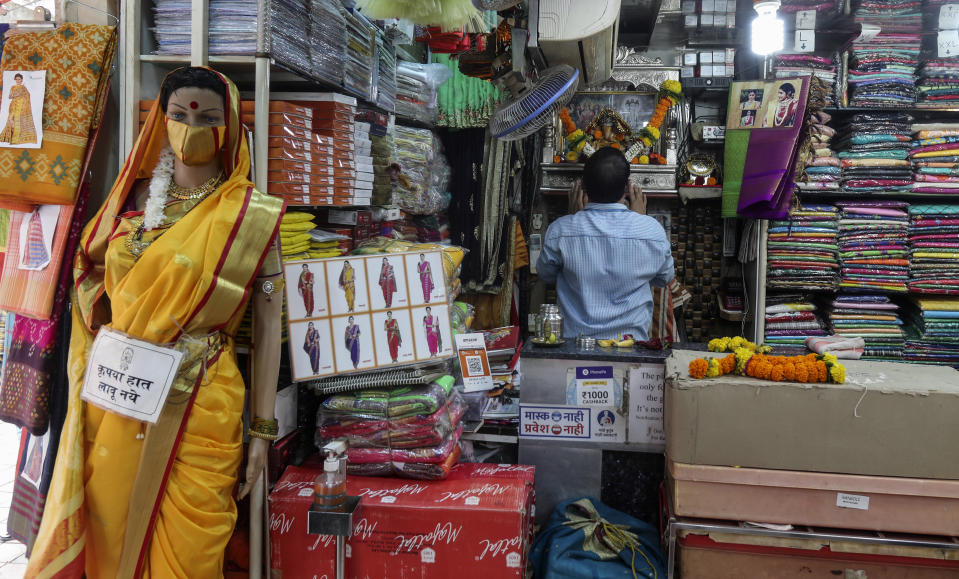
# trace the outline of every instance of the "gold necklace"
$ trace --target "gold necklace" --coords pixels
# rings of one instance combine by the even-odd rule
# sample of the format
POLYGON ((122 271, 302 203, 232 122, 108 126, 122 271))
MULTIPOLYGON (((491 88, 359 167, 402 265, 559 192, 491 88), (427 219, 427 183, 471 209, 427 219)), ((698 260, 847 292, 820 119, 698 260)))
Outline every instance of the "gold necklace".
POLYGON ((217 189, 223 181, 223 173, 221 172, 196 188, 184 188, 176 184, 171 178, 168 190, 171 197, 181 201, 199 199, 205 197, 217 189))

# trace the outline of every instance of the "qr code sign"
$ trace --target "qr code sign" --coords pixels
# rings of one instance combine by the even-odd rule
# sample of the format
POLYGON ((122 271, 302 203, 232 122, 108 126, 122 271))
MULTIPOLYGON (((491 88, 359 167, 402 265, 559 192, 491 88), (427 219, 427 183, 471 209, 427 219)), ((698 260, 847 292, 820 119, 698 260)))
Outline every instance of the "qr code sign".
POLYGON ((481 356, 475 355, 465 356, 466 368, 466 374, 469 376, 480 376, 484 374, 484 370, 481 356))

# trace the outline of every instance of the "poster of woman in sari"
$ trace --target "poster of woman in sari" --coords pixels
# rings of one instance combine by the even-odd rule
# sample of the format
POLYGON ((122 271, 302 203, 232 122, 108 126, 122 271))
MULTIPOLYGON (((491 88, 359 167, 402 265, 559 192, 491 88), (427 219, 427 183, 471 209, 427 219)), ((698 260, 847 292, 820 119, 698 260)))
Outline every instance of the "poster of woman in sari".
MULTIPOLYGON (((341 315, 369 311, 369 297, 371 292, 375 287, 368 287, 368 280, 366 260, 362 258, 352 258, 348 259, 331 259, 325 260, 326 276, 328 287, 329 310, 332 315, 341 315)), ((371 266, 371 272, 376 275, 371 266)))
POLYGON ((312 317, 314 309, 314 275, 310 269, 308 264, 304 263, 302 266, 302 271, 299 277, 298 288, 307 317, 312 317))
POLYGON ((417 254, 407 254, 405 260, 408 273, 410 300, 411 305, 423 305, 446 301, 446 291, 443 264, 443 257, 440 251, 433 251, 417 254))
POLYGON ((382 261, 382 265, 380 270, 379 283, 382 291, 385 307, 391 308, 393 303, 393 296, 397 290, 396 280, 394 272, 394 267, 390 263, 388 258, 384 257, 382 261))
POLYGON ((289 325, 289 348, 293 379, 302 380, 334 374, 337 370, 334 365, 334 351, 338 342, 332 339, 330 320, 321 320, 294 322, 289 325))
POLYGON ((420 254, 417 269, 423 293, 423 303, 431 303, 431 297, 434 284, 431 265, 426 259, 424 254, 420 254))
POLYGON ((348 312, 353 312, 355 307, 356 287, 355 271, 348 261, 344 261, 342 269, 339 278, 339 287, 343 290, 348 309, 348 312))
POLYGON ((426 339, 430 355, 430 357, 435 357, 442 349, 442 335, 440 329, 439 320, 433 316, 431 307, 426 307, 426 314, 423 319, 423 323, 426 333, 426 339))
POLYGON ((313 375, 319 374, 321 358, 320 339, 319 331, 315 327, 313 322, 309 322, 303 347, 310 360, 310 364, 313 375))
POLYGON ((3 90, 0 96, 0 127, 0 147, 27 148, 40 148, 42 139, 42 106, 45 87, 45 71, 4 71, 3 76, 3 90))
POLYGON ((361 349, 360 338, 361 330, 356 324, 353 316, 349 316, 348 323, 345 331, 344 342, 346 348, 349 353, 354 370, 358 367, 360 358, 360 347, 361 349))
POLYGON ((763 128, 786 128, 793 127, 795 123, 799 102, 796 85, 792 82, 786 81, 779 84, 777 89, 770 92, 776 98, 769 98, 766 104, 765 114, 763 118, 763 128))
POLYGON ((392 311, 386 313, 387 318, 384 324, 384 328, 386 332, 388 346, 392 363, 398 363, 399 349, 402 344, 402 338, 399 326, 398 321, 392 317, 392 311))
MULTIPOLYGON (((292 262, 284 264, 285 285, 287 314, 291 322, 311 318, 317 318, 326 316, 330 313, 327 301, 328 292, 324 285, 324 279, 328 277, 324 269, 324 265, 320 259, 308 262, 292 262)), ((345 301, 343 313, 345 313, 345 301)))
POLYGON ((452 336, 449 315, 449 309, 447 305, 438 304, 430 306, 415 308, 410 311, 414 325, 416 356, 418 360, 428 360, 453 354, 452 336))
POLYGON ((412 326, 409 310, 398 308, 393 310, 382 311, 372 314, 373 334, 377 366, 387 366, 415 362, 412 326))

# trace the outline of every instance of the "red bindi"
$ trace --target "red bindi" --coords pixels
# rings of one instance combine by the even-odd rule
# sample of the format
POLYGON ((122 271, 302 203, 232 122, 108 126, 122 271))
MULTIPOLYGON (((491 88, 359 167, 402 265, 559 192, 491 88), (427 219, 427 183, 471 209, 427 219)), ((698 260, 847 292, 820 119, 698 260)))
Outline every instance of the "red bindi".
POLYGON ((190 108, 195 110, 196 109, 198 108, 198 103, 195 101, 191 101, 189 104, 190 108))

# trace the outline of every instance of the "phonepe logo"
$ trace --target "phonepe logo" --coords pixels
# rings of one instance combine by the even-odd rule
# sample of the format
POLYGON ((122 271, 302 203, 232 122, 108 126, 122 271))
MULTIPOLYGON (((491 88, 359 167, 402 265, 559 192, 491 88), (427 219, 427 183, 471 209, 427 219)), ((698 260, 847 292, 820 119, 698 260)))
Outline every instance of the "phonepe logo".
POLYGON ((581 379, 605 379, 613 377, 613 368, 610 366, 606 367, 581 367, 577 368, 577 376, 581 379))

